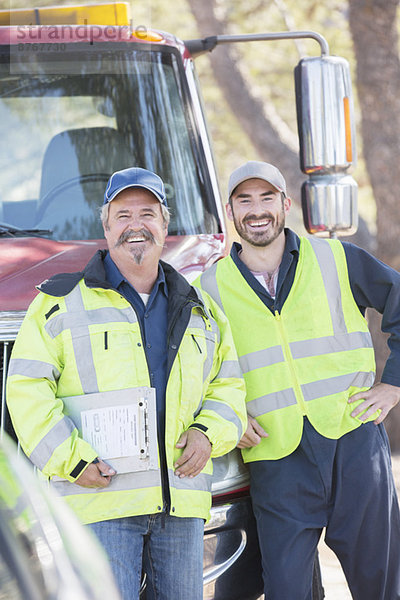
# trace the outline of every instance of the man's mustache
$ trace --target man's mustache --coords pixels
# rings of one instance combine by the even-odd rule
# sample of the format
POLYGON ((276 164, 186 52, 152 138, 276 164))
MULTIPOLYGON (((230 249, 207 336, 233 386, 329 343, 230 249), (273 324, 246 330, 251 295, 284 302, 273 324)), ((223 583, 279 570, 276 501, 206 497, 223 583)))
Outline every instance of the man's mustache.
POLYGON ((155 237, 151 232, 144 228, 140 229, 142 230, 136 231, 132 230, 128 230, 122 233, 119 238, 115 245, 115 249, 121 245, 125 242, 132 236, 139 236, 144 238, 145 240, 157 245, 160 246, 160 243, 156 241, 155 237))
POLYGON ((265 219, 270 219, 273 223, 275 220, 274 215, 270 213, 265 213, 261 215, 247 215, 243 218, 242 222, 245 223, 249 221, 261 221, 265 219))

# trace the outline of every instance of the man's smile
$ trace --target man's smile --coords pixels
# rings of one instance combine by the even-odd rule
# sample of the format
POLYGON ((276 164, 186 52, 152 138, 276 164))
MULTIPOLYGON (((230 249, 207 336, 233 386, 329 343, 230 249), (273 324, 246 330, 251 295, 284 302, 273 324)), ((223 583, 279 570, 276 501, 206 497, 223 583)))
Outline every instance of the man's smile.
POLYGON ((269 225, 272 221, 271 219, 265 219, 261 220, 246 220, 245 223, 246 224, 253 228, 259 228, 264 227, 269 225))
POLYGON ((149 239, 142 235, 144 234, 139 234, 137 235, 132 235, 130 236, 125 240, 129 243, 135 243, 148 241, 146 240, 149 239))
POLYGON ((149 241, 152 243, 156 243, 155 238, 151 232, 143 228, 142 230, 137 232, 130 230, 126 231, 122 233, 114 247, 118 247, 125 243, 133 245, 140 245, 145 242, 149 241))

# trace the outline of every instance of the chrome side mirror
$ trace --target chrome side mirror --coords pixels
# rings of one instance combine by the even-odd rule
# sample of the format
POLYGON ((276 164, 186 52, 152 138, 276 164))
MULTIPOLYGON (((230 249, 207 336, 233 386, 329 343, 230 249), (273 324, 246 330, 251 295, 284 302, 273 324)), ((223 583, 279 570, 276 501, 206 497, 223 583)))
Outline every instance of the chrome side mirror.
POLYGON ((334 235, 338 232, 349 235, 355 232, 357 225, 357 184, 347 172, 356 162, 354 113, 349 66, 345 59, 329 56, 303 58, 295 69, 295 78, 297 105, 297 116, 300 145, 300 165, 303 172, 310 177, 303 185, 302 192, 303 217, 306 229, 311 233, 323 235, 334 235))

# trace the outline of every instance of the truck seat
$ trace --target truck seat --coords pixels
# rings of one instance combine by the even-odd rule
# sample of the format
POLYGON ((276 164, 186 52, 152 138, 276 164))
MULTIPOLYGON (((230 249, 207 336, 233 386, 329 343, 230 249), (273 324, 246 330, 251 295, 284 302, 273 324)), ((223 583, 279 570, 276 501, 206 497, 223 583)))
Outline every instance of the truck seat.
POLYGON ((135 165, 135 158, 128 149, 125 139, 119 131, 110 127, 89 127, 64 131, 56 135, 50 140, 43 158, 39 201, 38 206, 38 220, 36 227, 43 229, 51 229, 57 239, 92 239, 103 235, 97 209, 101 206, 106 183, 112 172, 135 165))

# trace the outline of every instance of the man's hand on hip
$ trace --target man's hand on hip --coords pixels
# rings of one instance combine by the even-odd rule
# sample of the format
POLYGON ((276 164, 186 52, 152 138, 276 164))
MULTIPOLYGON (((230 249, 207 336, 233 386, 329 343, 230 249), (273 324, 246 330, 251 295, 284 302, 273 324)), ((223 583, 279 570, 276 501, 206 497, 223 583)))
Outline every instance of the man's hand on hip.
POLYGON ((268 437, 268 435, 259 423, 252 417, 248 415, 248 425, 246 431, 237 445, 238 448, 245 448, 257 446, 260 442, 262 438, 268 437))
POLYGON ((359 417, 359 421, 366 421, 377 409, 381 410, 381 412, 374 422, 377 425, 385 419, 389 412, 400 400, 400 387, 384 383, 378 383, 365 392, 360 392, 350 397, 348 401, 350 403, 360 400, 364 400, 351 414, 352 417, 356 417, 364 411, 366 411, 363 415, 359 417))
POLYGON ((185 448, 179 459, 175 462, 174 466, 176 475, 182 478, 187 476, 191 478, 199 474, 205 466, 211 455, 212 446, 206 435, 197 429, 192 428, 184 432, 180 437, 176 445, 177 448, 185 448))
POLYGON ((106 487, 110 484, 112 476, 116 474, 116 471, 99 458, 97 462, 89 464, 87 468, 83 472, 75 481, 75 483, 83 487, 93 488, 106 487))

